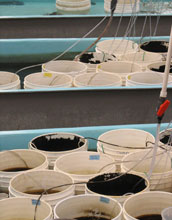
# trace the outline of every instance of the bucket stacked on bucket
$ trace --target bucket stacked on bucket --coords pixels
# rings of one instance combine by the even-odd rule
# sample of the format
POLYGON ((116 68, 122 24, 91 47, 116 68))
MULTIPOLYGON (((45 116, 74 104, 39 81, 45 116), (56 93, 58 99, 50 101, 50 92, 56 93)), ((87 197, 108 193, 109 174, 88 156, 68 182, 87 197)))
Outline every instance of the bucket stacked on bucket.
MULTIPOLYGON (((118 0, 117 3, 116 8, 114 12, 115 13, 123 14, 124 13, 134 13, 139 12, 140 8, 140 0, 118 0)), ((109 12, 111 12, 110 7, 111 9, 111 0, 104 0, 104 8, 105 12, 111 13, 109 12)))
POLYGON ((89 11, 91 7, 91 1, 89 0, 56 0, 56 7, 59 13, 60 12, 62 14, 87 14, 89 11))

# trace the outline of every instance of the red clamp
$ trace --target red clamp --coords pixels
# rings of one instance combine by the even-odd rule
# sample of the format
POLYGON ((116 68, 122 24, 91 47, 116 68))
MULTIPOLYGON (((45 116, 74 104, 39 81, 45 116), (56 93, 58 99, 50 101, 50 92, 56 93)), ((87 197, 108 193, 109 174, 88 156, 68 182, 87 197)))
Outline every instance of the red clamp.
POLYGON ((170 103, 169 99, 168 101, 167 99, 163 104, 161 104, 157 112, 157 116, 160 117, 162 117, 165 112, 167 109, 170 103))

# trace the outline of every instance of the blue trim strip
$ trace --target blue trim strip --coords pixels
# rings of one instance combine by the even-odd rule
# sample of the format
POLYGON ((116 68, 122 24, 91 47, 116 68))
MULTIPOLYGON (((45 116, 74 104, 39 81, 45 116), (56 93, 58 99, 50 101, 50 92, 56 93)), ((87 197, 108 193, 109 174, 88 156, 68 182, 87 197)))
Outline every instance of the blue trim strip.
MULTIPOLYGON (((155 136, 156 130, 156 124, 135 124, 133 125, 124 125, 104 126, 83 127, 69 128, 61 128, 45 129, 29 130, 9 131, 4 131, 0 132, 0 151, 4 150, 17 149, 26 149, 28 148, 28 144, 33 138, 42 134, 58 132, 68 132, 77 134, 81 135, 85 137, 90 137, 97 138, 102 134, 107 131, 115 129, 122 129, 126 128, 131 129, 140 129, 149 132, 155 136)), ((92 140, 89 140, 89 150, 96 150, 96 141, 92 140)), ((161 125, 161 130, 167 129, 166 128, 168 124, 166 123, 165 123, 161 125)))

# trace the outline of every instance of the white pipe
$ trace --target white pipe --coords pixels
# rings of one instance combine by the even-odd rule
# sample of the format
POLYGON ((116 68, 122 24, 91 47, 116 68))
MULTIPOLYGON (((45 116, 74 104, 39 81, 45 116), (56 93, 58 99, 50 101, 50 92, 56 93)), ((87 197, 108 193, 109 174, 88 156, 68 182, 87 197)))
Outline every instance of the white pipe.
POLYGON ((167 96, 167 87, 169 74, 170 70, 170 66, 172 54, 172 28, 171 26, 171 31, 169 45, 168 49, 167 58, 166 62, 164 75, 163 79, 163 83, 162 88, 160 93, 160 97, 166 98, 167 96))

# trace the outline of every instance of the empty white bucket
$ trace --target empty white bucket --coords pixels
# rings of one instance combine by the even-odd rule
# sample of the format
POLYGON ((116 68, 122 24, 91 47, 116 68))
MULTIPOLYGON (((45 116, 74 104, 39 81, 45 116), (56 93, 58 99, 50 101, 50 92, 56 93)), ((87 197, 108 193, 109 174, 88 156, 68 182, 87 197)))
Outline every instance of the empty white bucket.
POLYGON ((130 73, 134 72, 138 72, 142 71, 142 69, 140 65, 135 63, 129 62, 120 61, 116 61, 116 62, 111 61, 109 62, 105 62, 98 65, 97 68, 98 72, 102 72, 107 73, 116 74, 120 76, 122 81, 122 85, 125 86, 126 82, 126 76, 130 73))
POLYGON ((83 63, 76 61, 60 60, 56 60, 58 61, 51 61, 42 65, 42 71, 45 72, 54 73, 63 74, 67 74, 72 76, 73 77, 79 74, 86 73, 87 71, 87 65, 83 63))
POLYGON ((161 215, 161 211, 165 208, 171 206, 172 202, 172 197, 171 193, 155 191, 156 192, 146 192, 139 194, 131 196, 130 198, 125 201, 123 208, 124 219, 127 220, 135 220, 139 219, 139 217, 147 215, 161 215))
POLYGON ((149 190, 149 182, 147 178, 142 176, 129 173, 114 173, 110 172, 112 173, 107 173, 99 175, 90 179, 86 185, 86 193, 107 196, 110 198, 116 199, 119 203, 123 204, 125 200, 131 196, 132 194, 136 194, 144 192, 149 190))
POLYGON ((7 198, 9 199, 4 199, 0 201, 0 219, 3 220, 11 220, 9 219, 16 220, 22 220, 26 219, 29 220, 33 220, 35 215, 36 218, 36 220, 51 220, 53 216, 52 215, 52 209, 50 205, 43 201, 40 201, 38 206, 37 207, 36 215, 35 212, 35 206, 37 202, 36 200, 29 198, 7 198))
POLYGON ((121 86, 122 83, 121 80, 120 76, 114 74, 106 73, 98 73, 94 72, 92 73, 88 73, 77 75, 74 79, 74 86, 77 87, 97 86, 121 86))
POLYGON ((168 208, 163 209, 161 213, 162 219, 163 220, 171 220, 172 218, 172 207, 168 207, 168 208))
POLYGON ((16 175, 29 169, 39 170, 42 169, 47 169, 48 167, 48 161, 46 155, 43 154, 43 153, 25 149, 15 149, 17 150, 4 151, 0 152, 0 186, 1 190, 6 191, 8 190, 9 183, 12 177, 16 175), (17 169, 19 171, 14 171, 17 169))
POLYGON ((24 82, 24 88, 27 89, 33 89, 50 88, 55 88, 62 87, 66 88, 68 87, 72 87, 73 78, 69 75, 54 73, 44 73, 40 72, 42 73, 34 73, 29 75, 25 77, 24 82))
POLYGON ((155 62, 163 61, 162 60, 162 55, 161 55, 157 53, 154 53, 143 51, 136 52, 138 51, 131 53, 127 53, 123 55, 121 55, 120 59, 121 61, 125 61, 134 62, 142 66, 142 69, 145 70, 148 64, 155 62))
POLYGON ((20 79, 18 75, 13 73, 4 71, 0 71, 0 90, 9 90, 20 89, 20 79))
POLYGON ((30 149, 40 151, 47 155, 47 156, 49 163, 50 168, 53 168, 55 160, 60 156, 65 154, 74 152, 79 151, 86 151, 88 146, 88 141, 82 136, 76 134, 70 133, 66 133, 60 132, 58 133, 54 133, 44 134, 36 137, 29 142, 29 147, 30 149))
POLYGON ((98 152, 104 153, 113 157, 118 165, 118 169, 120 172, 120 164, 122 160, 123 157, 130 152, 139 151, 139 149, 134 149, 137 148, 141 148, 145 149, 148 147, 152 146, 149 142, 154 143, 155 139, 153 135, 143 130, 135 129, 118 129, 116 130, 112 130, 104 133, 98 137, 99 142, 98 140, 97 144, 97 148, 98 152), (100 141, 104 141, 110 143, 117 145, 118 146, 113 146, 108 144, 102 143, 100 141))
POLYGON ((126 53, 133 52, 138 50, 138 44, 130 40, 123 39, 117 40, 118 39, 115 39, 111 40, 107 40, 101 41, 96 44, 96 52, 103 52, 108 54, 112 54, 116 56, 117 58, 126 53))
MULTIPOLYGON (((172 171, 171 166, 172 154, 168 153, 164 151, 158 151, 156 156, 155 165, 153 172, 150 179, 150 190, 156 190, 163 191, 172 192, 172 171)), ((152 159, 152 156, 153 152, 148 152, 151 150, 141 150, 143 151, 134 152, 127 155, 123 158, 123 162, 121 166, 122 171, 125 172, 129 170, 131 170, 130 172, 134 174, 138 174, 142 176, 147 176, 149 171, 152 159)))
POLYGON ((74 196, 64 200, 57 204, 54 209, 55 218, 70 219, 78 219, 81 217, 89 218, 88 217, 96 219, 102 218, 116 220, 121 220, 122 218, 122 208, 120 204, 116 201, 110 198, 102 196, 92 195, 77 195, 79 196, 74 196))
MULTIPOLYGON (((163 82, 163 74, 161 74, 154 72, 138 72, 136 73, 132 73, 128 75, 127 74, 126 81, 126 86, 161 86, 163 82)), ((171 85, 172 83, 172 77, 170 76, 169 75, 168 84, 169 85, 171 85)))
MULTIPOLYGON (((79 61, 85 63, 87 66, 88 67, 87 72, 92 72, 96 71, 96 68, 97 64, 104 62, 112 61, 116 61, 117 59, 114 55, 110 55, 105 53, 99 52, 88 52, 84 54, 80 57, 79 61)), ((77 56, 76 57, 77 59, 77 56)))
MULTIPOLYGON (((150 71, 157 72, 158 73, 162 73, 163 74, 165 70, 165 68, 166 62, 164 61, 160 61, 162 62, 155 62, 147 65, 147 69, 150 71)), ((170 73, 172 76, 172 63, 171 61, 170 68, 170 73)))
POLYGON ((11 197, 24 197, 22 196, 29 197, 34 199, 38 199, 41 194, 42 193, 46 190, 47 190, 53 187, 64 185, 65 186, 54 188, 46 193, 46 191, 42 197, 42 200, 46 201, 48 203, 52 206, 55 206, 57 202, 58 202, 67 197, 74 195, 75 190, 75 186, 72 184, 74 183, 71 177, 68 175, 64 173, 51 170, 42 170, 38 171, 29 171, 25 173, 20 174, 16 176, 11 179, 9 189, 9 193, 11 197))
MULTIPOLYGON (((66 173, 70 175, 71 176, 75 183, 80 182, 86 182, 91 178, 99 173, 110 172, 115 172, 116 170, 116 166, 112 163, 114 162, 113 158, 104 154, 100 154, 95 152, 90 152, 86 151, 84 152, 76 152, 68 154, 65 154, 65 155, 58 158, 55 163, 54 168, 57 171, 61 171, 66 173)), ((84 193, 85 191, 85 184, 78 184, 75 186, 75 190, 76 194, 84 193)))

